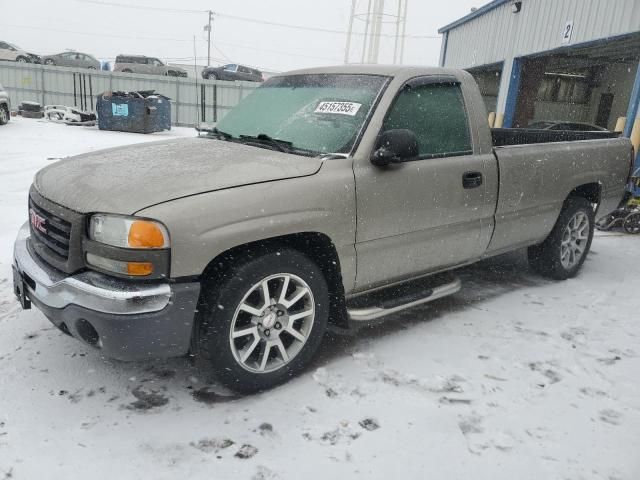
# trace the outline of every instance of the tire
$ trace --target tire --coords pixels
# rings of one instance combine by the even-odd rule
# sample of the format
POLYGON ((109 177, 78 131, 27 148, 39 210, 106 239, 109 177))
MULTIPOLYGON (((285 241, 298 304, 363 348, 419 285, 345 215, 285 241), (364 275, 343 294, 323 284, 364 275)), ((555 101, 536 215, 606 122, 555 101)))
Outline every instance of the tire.
POLYGON ((231 269, 217 285, 211 282, 204 284, 194 342, 196 363, 208 373, 212 373, 227 387, 240 393, 250 393, 271 388, 284 382, 303 370, 317 351, 325 332, 329 314, 329 297, 327 284, 320 268, 304 254, 292 249, 283 249, 277 252, 264 253, 247 259, 231 269), (269 291, 269 301, 265 302, 264 283, 269 291), (288 287, 282 297, 285 281, 288 287))
POLYGON ((124 69, 123 68, 122 73, 133 73, 131 69, 124 69))
POLYGON ((574 277, 582 266, 588 254, 593 239, 595 220, 595 213, 592 204, 587 200, 581 197, 571 197, 565 201, 564 206, 554 227, 548 237, 542 244, 530 247, 528 251, 528 259, 532 269, 544 276, 558 280, 562 280, 574 277))
POLYGON ((10 113, 8 107, 9 106, 2 104, 4 105, 0 105, 0 125, 5 125, 9 122, 10 118, 10 113))
POLYGON ((640 212, 636 212, 638 213, 633 213, 627 216, 624 221, 623 227, 626 232, 630 234, 636 234, 640 233, 640 212))
POLYGON ((54 61, 51 59, 46 59, 44 63, 46 65, 51 65, 49 66, 55 65, 54 61))
POLYGON ((207 75, 207 79, 212 80, 217 80, 218 78, 216 74, 215 73, 211 73, 207 75))
POLYGON ((16 62, 23 63, 29 63, 29 59, 23 56, 19 56, 16 58, 16 62))
POLYGON ((96 67, 92 66, 89 66, 88 69, 91 70, 97 70, 96 67))

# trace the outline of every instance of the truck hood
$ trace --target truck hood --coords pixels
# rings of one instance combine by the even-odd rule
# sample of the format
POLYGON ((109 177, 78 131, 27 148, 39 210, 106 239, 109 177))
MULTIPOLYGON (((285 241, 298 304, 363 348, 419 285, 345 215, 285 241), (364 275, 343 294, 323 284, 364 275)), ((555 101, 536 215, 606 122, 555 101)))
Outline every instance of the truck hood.
POLYGON ((251 146, 205 138, 188 138, 120 147, 79 155, 62 160, 39 171, 34 180, 35 187, 42 196, 56 203, 81 213, 98 212, 132 214, 147 207, 186 196, 247 185, 312 175, 318 172, 322 164, 322 159, 289 154, 251 146))

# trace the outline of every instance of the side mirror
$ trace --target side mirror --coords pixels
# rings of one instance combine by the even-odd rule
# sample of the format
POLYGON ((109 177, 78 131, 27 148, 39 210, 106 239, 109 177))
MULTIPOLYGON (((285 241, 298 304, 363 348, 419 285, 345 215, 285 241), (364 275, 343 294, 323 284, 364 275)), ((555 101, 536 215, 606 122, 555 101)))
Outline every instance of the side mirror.
POLYGON ((406 129, 394 129, 383 132, 378 141, 374 152, 370 160, 373 165, 381 167, 399 163, 417 158, 419 154, 419 147, 417 137, 413 131, 406 129))

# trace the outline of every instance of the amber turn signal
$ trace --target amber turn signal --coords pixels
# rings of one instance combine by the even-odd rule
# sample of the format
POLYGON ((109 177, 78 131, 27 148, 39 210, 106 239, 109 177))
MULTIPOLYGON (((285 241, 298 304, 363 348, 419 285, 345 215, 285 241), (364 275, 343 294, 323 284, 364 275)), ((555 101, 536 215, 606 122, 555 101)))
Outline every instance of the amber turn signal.
POLYGON ((127 262, 127 273, 132 276, 146 276, 150 275, 153 271, 153 264, 149 262, 127 262))
POLYGON ((128 237, 128 243, 130 248, 162 248, 167 244, 163 233, 160 227, 154 222, 142 220, 135 220, 130 227, 128 237))

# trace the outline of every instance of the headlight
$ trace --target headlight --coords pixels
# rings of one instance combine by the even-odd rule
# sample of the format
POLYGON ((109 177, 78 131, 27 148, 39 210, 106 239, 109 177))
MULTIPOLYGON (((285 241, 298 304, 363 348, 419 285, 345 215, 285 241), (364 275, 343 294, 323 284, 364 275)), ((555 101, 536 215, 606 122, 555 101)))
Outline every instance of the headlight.
POLYGON ((123 216, 103 214, 96 214, 91 217, 89 227, 89 238, 97 242, 117 247, 136 249, 157 249, 168 248, 170 245, 168 231, 161 223, 151 220, 123 216))

